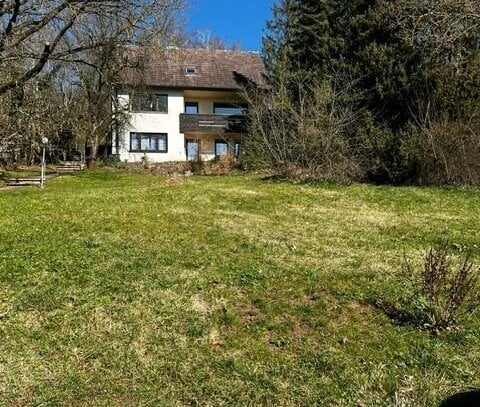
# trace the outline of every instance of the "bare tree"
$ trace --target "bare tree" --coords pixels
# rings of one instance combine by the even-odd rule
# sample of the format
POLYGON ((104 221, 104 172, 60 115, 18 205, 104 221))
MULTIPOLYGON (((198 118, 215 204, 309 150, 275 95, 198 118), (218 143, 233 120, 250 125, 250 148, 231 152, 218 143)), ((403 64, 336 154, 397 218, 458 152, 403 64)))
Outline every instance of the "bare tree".
POLYGON ((407 159, 414 170, 414 181, 419 184, 432 185, 442 185, 457 184, 480 185, 480 111, 478 103, 465 105, 459 103, 455 111, 450 111, 443 106, 443 100, 438 101, 433 95, 426 99, 422 94, 411 109, 414 121, 403 133, 400 138, 401 152, 403 157, 407 159))
POLYGON ((360 152, 356 150, 353 140, 350 136, 358 121, 361 113, 354 109, 354 104, 346 103, 347 95, 352 89, 353 83, 347 85, 336 76, 332 76, 328 81, 318 82, 296 78, 285 81, 279 80, 274 90, 268 91, 253 88, 245 90, 245 96, 252 108, 250 114, 250 130, 245 145, 247 163, 257 163, 272 170, 278 175, 289 179, 315 181, 325 180, 336 181, 348 181, 361 178, 360 161, 357 156, 360 152))
MULTIPOLYGON (((80 53, 75 64, 71 64, 71 76, 74 80, 70 85, 74 87, 74 95, 71 118, 71 123, 77 138, 83 141, 86 147, 88 167, 93 167, 96 161, 99 146, 107 141, 106 138, 110 135, 113 126, 122 126, 128 119, 128 113, 115 95, 116 88, 128 86, 123 83, 128 71, 132 68, 142 76, 140 71, 148 64, 148 53, 161 52, 162 45, 167 43, 174 30, 171 22, 167 21, 162 24, 158 24, 145 31, 136 33, 133 41, 131 34, 123 31, 121 21, 107 21, 97 17, 86 32, 75 33, 80 37, 89 36, 98 39, 98 44, 104 38, 115 38, 110 42, 103 40, 102 44, 92 49, 86 50, 80 53)), ((152 10, 148 11, 142 18, 150 19, 152 10)), ((167 18, 171 15, 172 9, 169 14, 161 14, 167 18)), ((136 85, 141 86, 141 82, 136 85)))
POLYGON ((190 33, 180 34, 177 37, 177 42, 180 47, 189 48, 195 48, 215 50, 242 50, 242 46, 237 42, 228 43, 226 40, 215 34, 213 30, 206 28, 208 29, 200 29, 190 33))
POLYGON ((175 14, 182 4, 182 0, 0 0, 0 95, 23 84, 36 76, 45 69, 49 61, 56 59, 68 59, 74 61, 84 52, 108 44, 115 43, 122 46, 128 43, 136 43, 138 38, 154 37, 159 31, 166 32, 175 20, 175 14), (105 37, 100 38, 89 33, 99 20, 112 23, 112 28, 105 37))
MULTIPOLYGON (((112 125, 124 113, 113 96, 112 90, 121 83, 124 69, 136 62, 129 59, 129 50, 135 48, 137 54, 143 50, 161 47, 168 44, 176 28, 180 11, 184 4, 183 0, 0 0, 0 104, 6 107, 1 112, 10 112, 8 116, 11 126, 3 125, 0 129, 0 144, 5 152, 14 145, 22 145, 15 120, 20 120, 22 111, 28 111, 30 106, 21 107, 25 88, 37 94, 36 99, 46 98, 49 94, 59 95, 57 102, 65 118, 63 123, 53 123, 53 116, 43 118, 44 122, 62 127, 68 127, 68 133, 74 134, 76 144, 86 144, 89 151, 89 164, 94 166, 99 145, 108 137, 112 125), (48 95, 40 89, 34 89, 26 84, 38 77, 40 81, 47 76, 53 77, 48 95)), ((28 131, 28 137, 34 137, 28 131)))
POLYGON ((40 146, 42 137, 47 136, 51 142, 52 146, 56 145, 62 133, 66 127, 64 118, 67 112, 62 101, 62 95, 54 86, 52 75, 35 78, 22 87, 0 97, 0 161, 5 161, 11 163, 33 164, 40 153, 40 146))
POLYGON ((422 49, 426 61, 438 63, 460 63, 471 55, 473 51, 479 47, 480 29, 480 2, 476 0, 402 0, 393 2, 388 6, 393 9, 392 15, 396 16, 395 23, 404 39, 412 46, 418 49, 422 49))

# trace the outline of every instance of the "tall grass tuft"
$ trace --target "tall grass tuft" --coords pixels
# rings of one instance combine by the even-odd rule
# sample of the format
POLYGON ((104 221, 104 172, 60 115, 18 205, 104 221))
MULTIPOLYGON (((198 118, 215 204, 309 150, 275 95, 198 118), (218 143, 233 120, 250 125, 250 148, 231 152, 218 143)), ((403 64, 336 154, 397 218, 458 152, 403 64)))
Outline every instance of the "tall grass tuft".
POLYGON ((415 268, 404 254, 403 271, 404 278, 403 284, 405 289, 394 305, 381 302, 382 308, 392 317, 400 322, 418 326, 435 331, 450 331, 458 328, 469 320, 471 316, 480 310, 480 266, 473 263, 469 254, 463 257, 453 254, 449 244, 443 243, 428 250, 424 257, 423 268, 415 268))

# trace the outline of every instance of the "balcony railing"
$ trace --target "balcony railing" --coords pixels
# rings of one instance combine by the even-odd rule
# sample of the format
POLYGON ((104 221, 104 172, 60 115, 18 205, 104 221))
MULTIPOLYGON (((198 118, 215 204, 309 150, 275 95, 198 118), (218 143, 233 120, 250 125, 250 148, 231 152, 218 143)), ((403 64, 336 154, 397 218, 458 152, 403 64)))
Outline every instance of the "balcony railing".
POLYGON ((212 133, 216 134, 233 133, 246 133, 246 115, 226 115, 204 114, 180 114, 180 133, 212 133))

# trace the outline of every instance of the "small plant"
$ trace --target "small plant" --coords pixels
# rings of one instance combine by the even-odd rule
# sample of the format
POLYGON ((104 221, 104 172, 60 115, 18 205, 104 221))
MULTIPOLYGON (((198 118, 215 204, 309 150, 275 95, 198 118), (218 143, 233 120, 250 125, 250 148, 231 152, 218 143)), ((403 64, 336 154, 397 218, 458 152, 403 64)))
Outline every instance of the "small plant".
POLYGON ((389 314, 400 322, 417 325, 436 331, 452 330, 458 327, 459 323, 465 321, 480 309, 480 267, 471 262, 468 254, 462 259, 457 256, 452 256, 450 247, 448 243, 443 244, 429 249, 425 256, 423 270, 415 270, 404 254, 404 262, 403 269, 405 277, 406 294, 394 306, 382 304, 382 308, 389 314), (452 259, 456 257, 456 262, 452 259))
POLYGON ((189 168, 192 173, 197 174, 202 174, 204 170, 205 166, 205 163, 199 155, 196 160, 189 161, 190 168, 189 168))
POLYGON ((195 174, 204 175, 213 175, 211 176, 225 175, 229 174, 236 170, 239 166, 235 159, 232 155, 228 154, 210 161, 204 161, 200 158, 197 160, 190 162, 190 166, 191 171, 195 174))

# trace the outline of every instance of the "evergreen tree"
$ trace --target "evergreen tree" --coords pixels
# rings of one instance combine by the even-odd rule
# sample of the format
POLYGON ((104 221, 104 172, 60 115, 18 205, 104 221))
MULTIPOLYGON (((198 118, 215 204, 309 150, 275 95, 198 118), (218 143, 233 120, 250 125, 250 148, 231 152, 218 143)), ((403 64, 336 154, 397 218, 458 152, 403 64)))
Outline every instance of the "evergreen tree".
POLYGON ((280 0, 279 3, 274 5, 272 9, 273 13, 273 19, 267 22, 267 30, 263 38, 263 58, 269 80, 273 84, 279 81, 282 76, 292 69, 289 60, 291 52, 289 38, 291 34, 291 28, 293 24, 293 0, 280 0))
POLYGON ((351 137, 361 137, 366 145, 370 144, 377 149, 374 159, 378 164, 368 175, 369 179, 382 182, 408 182, 416 178, 415 168, 425 163, 412 164, 409 153, 405 153, 402 137, 413 128, 417 129, 435 125, 434 121, 468 124, 469 128, 480 128, 480 67, 480 19, 471 10, 480 7, 475 0, 443 2, 418 0, 283 0, 274 9, 274 19, 269 23, 264 45, 266 66, 271 78, 278 78, 280 71, 291 83, 289 98, 297 100, 295 87, 296 79, 311 78, 314 85, 332 80, 331 71, 355 80, 353 96, 355 109, 365 112, 358 127, 362 129, 351 137))
POLYGON ((278 78, 279 73, 296 77, 311 74, 324 74, 328 71, 329 59, 329 53, 330 31, 328 18, 329 12, 329 0, 282 0, 273 7, 273 19, 267 23, 267 31, 263 39, 263 51, 266 68, 271 78, 278 78))
POLYGON ((296 72, 301 73, 305 73, 326 74, 328 70, 330 50, 329 0, 294 0, 292 10, 292 20, 291 33, 288 39, 290 52, 289 58, 291 65, 296 72))
POLYGON ((338 71, 347 71, 357 79, 357 84, 364 96, 364 104, 374 115, 381 124, 396 128, 401 127, 409 117, 409 111, 408 104, 411 98, 412 86, 419 61, 414 49, 404 43, 391 23, 393 11, 383 5, 386 4, 379 0, 333 0, 334 6, 330 21, 332 29, 331 63, 338 71))

